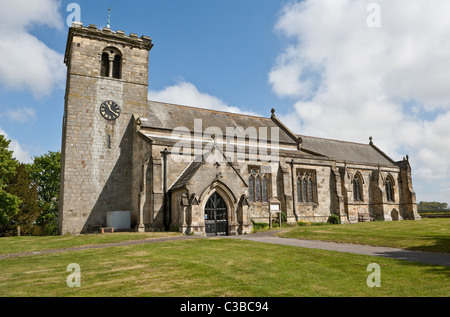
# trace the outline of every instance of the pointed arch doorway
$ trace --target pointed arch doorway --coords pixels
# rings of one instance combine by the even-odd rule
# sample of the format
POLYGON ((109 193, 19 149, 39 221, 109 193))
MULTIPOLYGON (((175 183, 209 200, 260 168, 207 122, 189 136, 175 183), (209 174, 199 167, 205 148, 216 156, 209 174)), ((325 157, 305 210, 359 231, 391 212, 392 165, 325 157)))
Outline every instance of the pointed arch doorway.
POLYGON ((228 212, 226 203, 222 197, 215 191, 208 200, 205 207, 205 232, 207 236, 224 236, 228 235, 228 212))

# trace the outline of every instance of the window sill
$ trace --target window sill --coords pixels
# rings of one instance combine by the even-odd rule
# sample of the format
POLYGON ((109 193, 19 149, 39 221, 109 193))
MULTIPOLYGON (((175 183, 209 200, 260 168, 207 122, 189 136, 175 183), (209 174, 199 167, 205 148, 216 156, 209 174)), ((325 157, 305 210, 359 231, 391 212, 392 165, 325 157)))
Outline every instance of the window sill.
POLYGON ((319 204, 315 202, 297 202, 297 204, 295 205, 300 206, 318 206, 319 204))

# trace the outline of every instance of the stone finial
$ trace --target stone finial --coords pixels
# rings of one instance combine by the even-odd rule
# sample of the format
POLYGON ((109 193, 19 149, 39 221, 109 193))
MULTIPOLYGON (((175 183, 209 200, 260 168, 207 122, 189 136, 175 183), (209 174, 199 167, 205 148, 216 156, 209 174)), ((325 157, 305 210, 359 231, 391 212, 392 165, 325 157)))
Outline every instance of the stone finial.
POLYGON ((275 114, 275 108, 272 108, 271 111, 272 116, 276 115, 275 114))
POLYGON ((369 144, 372 145, 373 143, 373 138, 371 135, 369 138, 369 144))

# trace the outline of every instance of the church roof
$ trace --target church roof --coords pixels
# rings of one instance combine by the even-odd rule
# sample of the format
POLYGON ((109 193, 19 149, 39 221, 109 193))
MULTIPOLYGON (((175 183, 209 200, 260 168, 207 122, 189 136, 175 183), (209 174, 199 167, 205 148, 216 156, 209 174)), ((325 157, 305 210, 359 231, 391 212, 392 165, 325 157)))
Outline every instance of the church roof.
MULTIPOLYGON (((225 136, 227 127, 235 128, 240 127, 244 129, 251 127, 255 127, 259 138, 259 128, 267 128, 267 134, 268 142, 271 142, 271 128, 280 128, 271 118, 259 117, 255 116, 238 114, 227 112, 192 107, 152 101, 149 101, 149 109, 148 120, 142 125, 145 127, 173 130, 180 127, 184 127, 194 132, 194 119, 202 119, 202 132, 209 127, 216 127, 220 129, 225 136)), ((286 132, 281 129, 279 131, 279 142, 296 145, 296 141, 286 132)))
MULTIPOLYGON (((148 118, 142 122, 143 127, 170 130, 182 127, 194 132, 194 119, 201 119, 202 124, 201 128, 202 133, 207 127, 217 127, 225 134, 227 127, 241 127, 245 129, 249 127, 255 127, 258 132, 260 127, 266 127, 267 129, 269 143, 271 139, 270 133, 271 127, 279 128, 279 142, 293 145, 297 144, 296 138, 300 137, 302 140, 302 149, 307 153, 319 156, 323 156, 340 161, 356 163, 376 164, 394 166, 395 162, 379 149, 371 142, 367 144, 358 143, 300 135, 295 135, 275 117, 271 118, 260 117, 193 107, 153 101, 148 101, 149 107, 148 118)), ((192 164, 190 172, 195 171, 196 164, 192 164)))
POLYGON ((198 158, 194 159, 182 173, 174 183, 170 186, 169 190, 175 190, 179 188, 185 187, 187 183, 197 171, 203 163, 204 162, 203 157, 200 159, 198 158))
POLYGON ((298 135, 303 141, 302 145, 303 149, 307 150, 333 158, 340 161, 386 165, 395 165, 395 162, 384 153, 371 143, 367 144, 358 143, 321 138, 308 136, 298 135))

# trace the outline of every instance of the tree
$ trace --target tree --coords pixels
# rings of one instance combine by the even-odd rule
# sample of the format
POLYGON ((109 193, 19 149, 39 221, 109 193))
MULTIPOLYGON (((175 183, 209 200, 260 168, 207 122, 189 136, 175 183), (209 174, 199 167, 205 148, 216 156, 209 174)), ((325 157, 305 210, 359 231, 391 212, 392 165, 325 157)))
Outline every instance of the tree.
POLYGON ((418 210, 423 211, 443 210, 448 210, 448 204, 446 203, 432 202, 428 202, 420 201, 418 205, 418 210))
POLYGON ((41 234, 40 227, 36 227, 36 222, 41 212, 38 203, 38 198, 37 187, 33 183, 29 176, 28 169, 26 164, 20 164, 17 169, 17 173, 11 179, 7 187, 9 193, 17 197, 21 200, 19 207, 19 211, 15 216, 11 218, 10 222, 5 231, 11 235, 15 235, 17 231, 17 226, 20 226, 21 235, 36 235, 41 234))
POLYGON ((2 135, 0 135, 0 234, 4 235, 4 228, 9 224, 11 220, 19 211, 21 201, 18 197, 11 194, 7 191, 7 186, 9 179, 15 175, 18 164, 17 160, 13 158, 12 154, 13 152, 8 149, 10 142, 2 135))
POLYGON ((58 223, 57 218, 58 214, 59 202, 60 175, 61 171, 61 156, 60 152, 53 152, 49 151, 48 153, 38 157, 35 157, 33 163, 27 168, 33 185, 36 186, 38 197, 38 205, 41 210, 41 213, 36 222, 42 229, 42 234, 49 235, 53 235, 58 233, 58 223))

